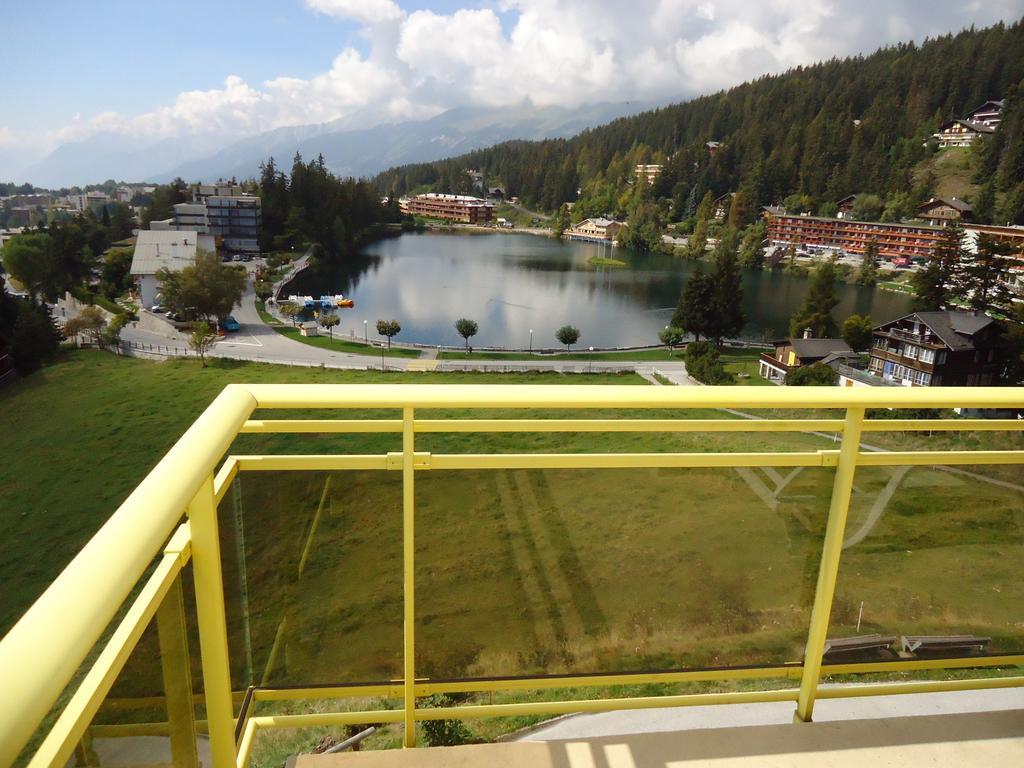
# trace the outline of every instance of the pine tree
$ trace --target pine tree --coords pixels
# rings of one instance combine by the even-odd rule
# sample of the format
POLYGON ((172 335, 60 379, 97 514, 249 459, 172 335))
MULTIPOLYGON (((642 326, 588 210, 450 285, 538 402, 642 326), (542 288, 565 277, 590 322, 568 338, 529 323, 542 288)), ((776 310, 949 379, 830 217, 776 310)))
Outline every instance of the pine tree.
POLYGON ((967 300, 973 309, 983 311, 993 306, 1002 307, 1009 303, 1010 293, 1005 280, 1011 262, 1007 257, 1014 253, 1014 247, 986 235, 980 235, 977 244, 977 253, 968 256, 957 278, 957 289, 960 296, 967 300))
POLYGON ((692 273, 684 287, 670 325, 693 335, 698 342, 702 336, 707 336, 711 317, 714 310, 714 282, 711 276, 703 272, 702 266, 698 265, 696 271, 692 273))
POLYGON ((967 254, 963 246, 963 228, 958 225, 948 227, 943 231, 942 239, 937 243, 928 266, 914 274, 911 281, 916 293, 914 308, 919 311, 933 311, 945 308, 949 303, 958 284, 963 261, 967 254))
POLYGON ((720 346, 723 338, 739 336, 746 322, 746 318, 742 310, 743 295, 742 278, 738 262, 738 232, 730 228, 723 233, 715 249, 715 266, 711 276, 713 287, 713 293, 709 327, 707 335, 713 338, 717 346, 720 346))
POLYGON ((872 239, 868 241, 858 272, 856 279, 857 284, 863 286, 874 286, 877 282, 879 266, 878 263, 878 246, 876 240, 872 239))
POLYGON ((832 338, 837 331, 837 324, 831 313, 839 301, 835 291, 836 274, 834 265, 830 260, 820 264, 813 272, 808 292, 800 309, 792 318, 790 329, 791 336, 798 337, 802 335, 808 327, 815 338, 832 338))

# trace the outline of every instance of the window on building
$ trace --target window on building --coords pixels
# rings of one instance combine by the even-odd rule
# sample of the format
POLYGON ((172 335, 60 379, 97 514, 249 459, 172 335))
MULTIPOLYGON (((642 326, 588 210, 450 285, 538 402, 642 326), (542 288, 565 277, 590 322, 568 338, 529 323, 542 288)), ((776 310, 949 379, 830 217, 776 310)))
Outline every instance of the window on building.
POLYGON ((935 357, 935 351, 931 349, 921 349, 919 358, 921 362, 926 363, 934 363, 935 357))
POLYGON ((936 364, 945 364, 947 355, 946 350, 939 350, 936 360, 936 364))
POLYGON ((910 344, 906 344, 904 351, 904 355, 912 359, 917 359, 918 355, 919 348, 910 344))

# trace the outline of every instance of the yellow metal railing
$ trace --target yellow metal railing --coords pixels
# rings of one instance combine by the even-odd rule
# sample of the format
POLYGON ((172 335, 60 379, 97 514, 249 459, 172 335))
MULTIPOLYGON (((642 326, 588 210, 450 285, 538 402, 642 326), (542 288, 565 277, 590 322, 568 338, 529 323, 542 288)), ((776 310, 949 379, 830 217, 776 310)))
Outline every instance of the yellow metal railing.
POLYGON ((358 385, 230 385, 223 391, 0 643, 0 767, 14 762, 59 700, 62 709, 31 757, 30 765, 64 765, 87 734, 93 718, 150 620, 157 618, 168 722, 123 730, 170 735, 174 765, 195 766, 195 732, 207 730, 215 766, 246 766, 259 729, 375 722, 403 722, 405 746, 415 746, 416 722, 423 720, 528 715, 737 702, 795 701, 797 721, 810 721, 817 698, 1022 685, 1024 677, 871 684, 852 689, 818 688, 822 674, 1021 665, 1024 655, 826 665, 823 658, 855 471, 861 466, 1024 464, 1024 451, 862 451, 861 433, 882 431, 1023 430, 1024 422, 1011 420, 931 419, 867 420, 868 408, 1018 408, 1024 405, 1024 390, 1017 388, 742 388, 722 387, 358 385), (417 680, 415 666, 415 480, 418 472, 468 469, 615 468, 625 467, 835 467, 835 474, 803 662, 765 667, 442 681, 417 680), (236 721, 231 679, 216 507, 239 472, 294 470, 391 470, 403 473, 403 673, 401 681, 383 684, 249 690, 236 721), (843 435, 838 450, 763 453, 561 453, 435 454, 416 450, 416 434, 472 432, 585 432, 829 432, 843 435), (431 694, 782 677, 799 681, 798 687, 776 690, 417 708, 417 699, 431 694), (682 410, 710 408, 843 409, 843 419, 684 420, 680 419, 417 419, 418 409, 682 410), (238 434, 283 433, 401 433, 401 451, 377 455, 224 455, 238 434), (401 709, 271 716, 251 714, 258 702, 348 697, 382 696, 402 699, 401 709), (206 721, 196 722, 179 574, 189 560, 193 569, 206 721), (399 418, 276 420, 250 418, 259 409, 393 409, 399 418), (133 591, 137 592, 69 699, 60 698, 133 591))

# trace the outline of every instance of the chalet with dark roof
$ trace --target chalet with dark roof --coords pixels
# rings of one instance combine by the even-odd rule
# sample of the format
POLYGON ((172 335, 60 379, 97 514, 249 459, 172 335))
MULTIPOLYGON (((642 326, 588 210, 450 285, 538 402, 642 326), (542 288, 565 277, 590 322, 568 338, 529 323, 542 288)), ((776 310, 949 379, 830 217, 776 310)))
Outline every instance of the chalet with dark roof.
POLYGON ((917 218, 925 220, 930 226, 945 226, 955 223, 969 222, 972 218, 972 206, 968 203, 955 197, 949 198, 932 198, 917 208, 917 218))
POLYGON ((819 338, 810 338, 808 334, 803 338, 788 338, 774 342, 775 349, 774 353, 762 353, 759 363, 759 373, 761 377, 773 381, 780 382, 784 380, 787 373, 799 367, 820 363, 836 368, 839 364, 854 365, 860 362, 860 357, 843 339, 819 338))
POLYGON ((999 125, 1004 104, 1004 100, 989 100, 965 115, 964 119, 973 123, 979 123, 990 127, 994 129, 999 125))
POLYGON ((853 208, 857 199, 861 195, 857 194, 851 194, 836 201, 837 211, 836 218, 852 218, 853 208))
POLYGON ((875 328, 868 370, 885 381, 910 386, 984 386, 996 383, 999 367, 997 345, 1000 329, 993 319, 982 313, 958 310, 916 312, 875 328))
POLYGON ((963 119, 956 119, 947 122, 941 126, 938 132, 932 136, 938 141, 939 148, 956 147, 968 147, 980 136, 993 134, 995 130, 994 126, 979 122, 963 119))

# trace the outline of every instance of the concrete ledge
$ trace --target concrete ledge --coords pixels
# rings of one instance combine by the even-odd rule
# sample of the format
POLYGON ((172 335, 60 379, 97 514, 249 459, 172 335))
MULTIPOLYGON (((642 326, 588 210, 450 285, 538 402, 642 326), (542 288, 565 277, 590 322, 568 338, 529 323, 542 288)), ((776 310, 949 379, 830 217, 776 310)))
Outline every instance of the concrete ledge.
POLYGON ((369 768, 464 768, 528 766, 532 768, 642 768, 648 766, 678 767, 704 765, 712 761, 715 768, 799 768, 884 766, 888 767, 947 766, 986 768, 993 766, 1024 765, 1024 710, 885 719, 727 728, 645 734, 567 741, 517 742, 442 748, 299 756, 295 762, 296 768, 364 767, 369 768))

